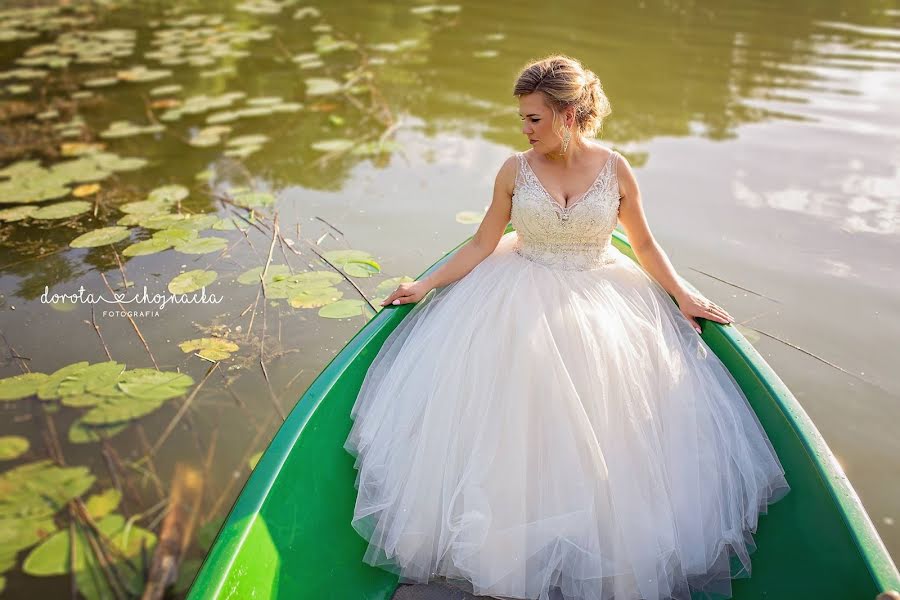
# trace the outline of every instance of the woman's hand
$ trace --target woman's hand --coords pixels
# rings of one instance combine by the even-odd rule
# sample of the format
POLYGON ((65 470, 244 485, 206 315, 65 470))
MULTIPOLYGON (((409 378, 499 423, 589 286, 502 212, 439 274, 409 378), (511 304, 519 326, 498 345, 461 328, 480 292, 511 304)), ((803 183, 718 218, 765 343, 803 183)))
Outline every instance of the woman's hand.
POLYGON ((432 288, 423 281, 414 281, 399 284, 396 290, 389 295, 380 305, 383 306, 390 304, 396 305, 417 302, 429 292, 432 288))
POLYGON ((703 296, 689 292, 687 292, 681 296, 676 298, 679 307, 681 311, 690 322, 697 332, 701 334, 701 327, 693 317, 699 317, 727 324, 735 322, 732 316, 723 309, 703 296))

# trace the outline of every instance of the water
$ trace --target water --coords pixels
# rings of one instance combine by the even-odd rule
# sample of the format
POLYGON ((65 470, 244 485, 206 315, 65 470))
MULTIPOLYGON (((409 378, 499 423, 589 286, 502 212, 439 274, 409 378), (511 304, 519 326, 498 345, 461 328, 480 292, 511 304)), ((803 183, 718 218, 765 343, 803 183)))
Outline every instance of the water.
MULTIPOLYGON (((161 515, 152 509, 165 497, 178 461, 201 469, 208 459, 199 524, 213 533, 281 419, 313 379, 372 312, 338 320, 320 316, 317 308, 292 308, 284 298, 257 302, 258 286, 235 283, 240 274, 271 261, 297 270, 330 270, 312 251, 355 249, 371 253, 382 270, 371 277, 350 277, 377 307, 377 285, 389 277, 415 276, 478 227, 456 221, 457 212, 485 210, 496 171, 510 152, 527 148, 511 92, 514 76, 527 61, 555 51, 574 55, 598 74, 613 106, 599 140, 621 151, 635 168, 650 226, 681 275, 730 312, 808 412, 843 466, 895 560, 899 555, 900 442, 896 340, 900 331, 900 281, 897 263, 900 196, 900 12, 889 3, 644 3, 628 6, 466 3, 446 13, 416 14, 409 3, 355 2, 319 6, 320 14, 293 19, 298 4, 271 15, 242 11, 238 2, 174 3, 81 4, 80 23, 0 44, 3 71, 37 45, 54 42, 63 31, 134 30, 133 50, 113 62, 50 68, 45 80, 3 78, 0 168, 30 158, 58 164, 63 141, 100 142, 118 156, 147 159, 146 166, 103 177, 89 212, 66 219, 0 223, 1 377, 32 371, 47 373, 80 360, 96 363, 114 359, 130 368, 152 367, 189 374, 200 391, 168 400, 105 443, 70 444, 68 427, 89 409, 61 406, 31 398, 0 403, 5 415, 0 434, 24 436, 31 448, 3 469, 51 456, 43 434, 52 419, 66 464, 86 466, 98 479, 90 494, 110 487, 112 474, 126 482, 120 514, 149 513, 137 524, 158 532, 161 515), (225 251, 188 255, 171 249, 144 256, 121 256, 128 240, 115 244, 123 270, 108 246, 84 250, 67 246, 79 234, 118 222, 124 215, 117 207, 170 183, 190 188, 182 212, 250 215, 217 199, 244 185, 277 197, 238 231, 201 230, 200 235, 226 238, 225 251), (41 292, 107 291, 101 272, 116 290, 124 278, 159 294, 180 271, 216 270, 208 290, 223 296, 223 303, 165 307, 158 316, 135 317, 143 342, 127 318, 105 316, 85 303, 54 308, 40 301, 41 292), (216 145, 190 145, 211 114, 253 106, 248 101, 274 96, 303 107, 221 123, 232 127, 216 145), (164 122, 165 100, 245 92, 234 104, 164 122), (240 346, 203 380, 213 363, 178 348, 184 340, 222 336, 240 346), (338 154, 325 161, 313 145, 327 140, 376 141, 383 135, 390 145, 379 155, 338 154), (83 82, 140 64, 173 73, 155 81, 85 87, 83 82), (207 64, 163 64, 147 52, 172 47, 206 25, 194 61, 207 64), (110 139, 98 135, 119 119, 165 127, 159 132, 110 139), (356 92, 308 95, 311 76, 345 82, 344 73, 356 77, 356 92), (248 55, 210 56, 224 32, 264 32, 266 39, 229 40, 248 55), (229 138, 268 135, 259 150, 237 159, 224 156, 229 138), (172 38, 154 37, 175 19, 201 14, 222 16, 211 24, 184 21, 172 38), (58 138, 51 127, 78 114, 86 123, 74 138, 58 138), (365 50, 328 50, 323 34, 356 41, 365 50), (322 66, 304 68, 291 58, 315 51, 318 38, 322 66), (273 245, 271 227, 276 210, 282 238, 273 245), (151 88, 180 84, 178 92, 150 95, 151 88), (141 460, 155 444, 151 475, 141 460), (211 188, 196 175, 211 168, 211 188), (36 115, 54 107, 61 114, 41 119, 36 115), (73 100, 71 94, 87 90, 95 96, 73 100)), ((23 574, 24 549, 4 575, 10 595, 67 593, 68 578, 23 574)), ((29 17, 14 29, 36 31, 48 18, 29 17)), ((362 299, 346 280, 340 283, 343 299, 362 299)), ((188 550, 194 566, 205 550, 202 540, 188 550)), ((131 226, 131 243, 154 231, 131 226)))

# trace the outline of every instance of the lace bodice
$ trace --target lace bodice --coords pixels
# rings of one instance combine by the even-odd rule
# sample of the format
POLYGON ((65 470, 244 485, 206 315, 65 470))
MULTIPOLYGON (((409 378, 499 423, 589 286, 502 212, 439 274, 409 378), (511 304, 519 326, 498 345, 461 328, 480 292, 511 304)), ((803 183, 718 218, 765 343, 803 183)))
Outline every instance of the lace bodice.
POLYGON ((518 234, 515 251, 523 257, 557 269, 572 270, 591 270, 599 268, 616 260, 617 253, 610 243, 611 235, 617 223, 620 196, 616 172, 618 153, 614 150, 588 190, 564 207, 549 194, 539 180, 522 152, 516 154, 519 166, 512 198, 511 221, 518 234))

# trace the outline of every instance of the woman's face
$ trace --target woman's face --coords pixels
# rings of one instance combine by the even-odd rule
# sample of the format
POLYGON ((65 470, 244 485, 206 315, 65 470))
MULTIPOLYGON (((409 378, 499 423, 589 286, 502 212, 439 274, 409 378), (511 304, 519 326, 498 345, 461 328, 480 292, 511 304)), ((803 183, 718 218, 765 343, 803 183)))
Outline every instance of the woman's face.
MULTIPOLYGON (((562 141, 558 133, 554 130, 552 110, 545 104, 542 93, 536 92, 519 97, 519 114, 522 121, 522 131, 536 151, 547 154, 560 148, 562 141)), ((556 128, 561 127, 566 116, 565 112, 560 115, 556 128)))

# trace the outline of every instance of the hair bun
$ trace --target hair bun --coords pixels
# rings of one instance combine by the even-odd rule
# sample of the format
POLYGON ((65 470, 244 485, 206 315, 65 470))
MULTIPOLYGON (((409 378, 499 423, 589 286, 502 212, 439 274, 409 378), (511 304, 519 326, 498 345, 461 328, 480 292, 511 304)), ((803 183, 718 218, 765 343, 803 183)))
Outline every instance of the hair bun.
POLYGON ((596 74, 572 57, 557 54, 528 63, 518 76, 512 93, 518 97, 537 92, 542 93, 546 104, 553 110, 555 124, 560 112, 570 107, 575 107, 577 126, 582 135, 593 136, 601 128, 604 118, 611 113, 611 107, 600 80, 596 74))

